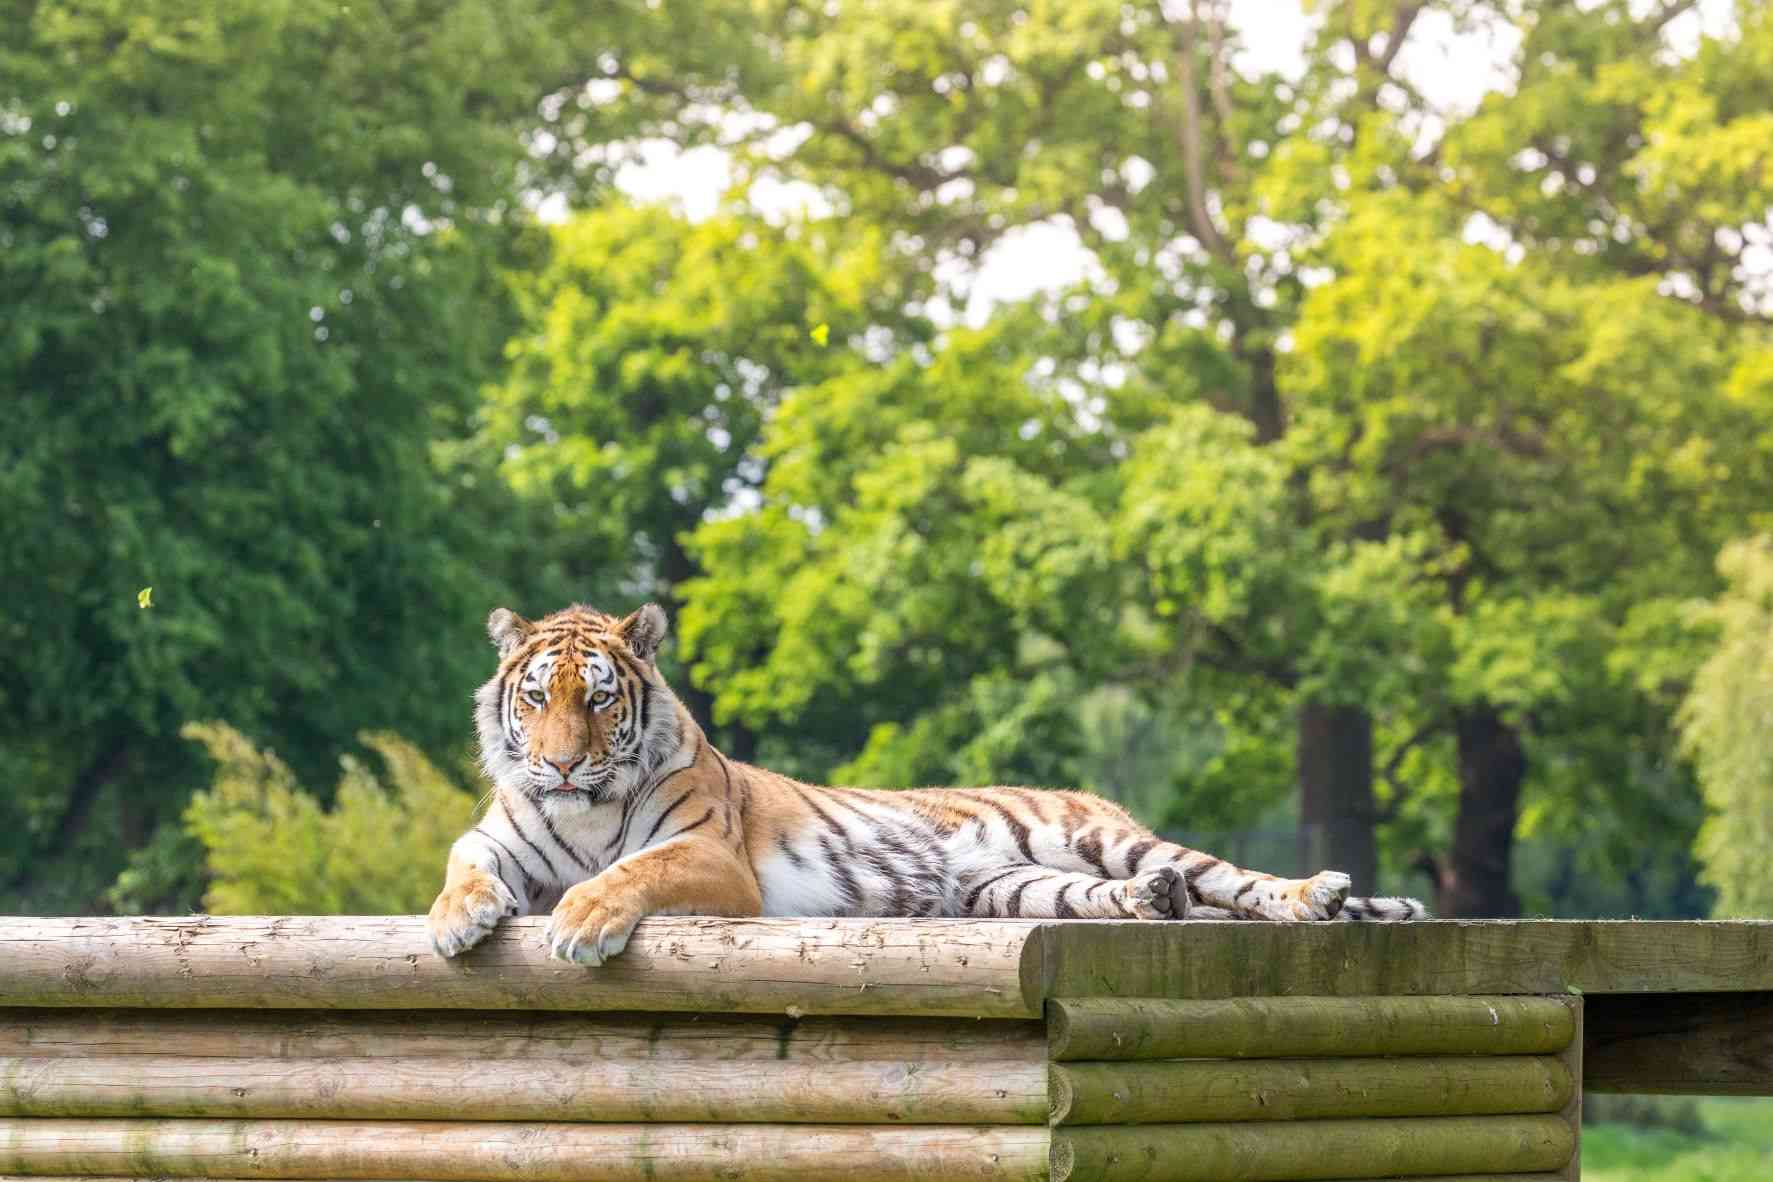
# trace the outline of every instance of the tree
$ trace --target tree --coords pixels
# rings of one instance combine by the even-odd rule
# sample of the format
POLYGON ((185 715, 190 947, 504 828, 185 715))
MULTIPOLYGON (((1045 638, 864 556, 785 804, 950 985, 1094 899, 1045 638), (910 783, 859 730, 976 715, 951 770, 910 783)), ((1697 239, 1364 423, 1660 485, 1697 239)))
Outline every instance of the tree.
MULTIPOLYGON (((11 605, 0 628, 0 760, 12 788, 0 804, 0 906, 67 909, 89 905, 129 849, 174 815, 202 772, 176 731, 186 719, 220 717, 269 739, 304 776, 322 772, 361 727, 391 727, 431 745, 461 736, 466 690, 480 673, 475 623, 502 584, 532 577, 511 562, 511 499, 472 456, 437 457, 433 445, 462 436, 509 329, 509 308, 493 274, 526 251, 523 188, 570 175, 523 139, 544 121, 536 101, 591 52, 582 23, 540 5, 396 3, 315 7, 68 4, 7 0, 0 13, 0 259, 0 379, 9 421, 0 448, 0 566, 11 605)), ((639 7, 588 36, 642 38, 671 19, 639 7)), ((582 137, 628 129, 588 103, 555 113, 582 137)))
MULTIPOLYGON (((1081 336, 1059 346, 1066 355, 1133 369, 1153 388, 1198 396, 1249 419, 1264 446, 1285 435, 1286 412, 1276 380, 1276 347, 1303 290, 1293 254, 1324 218, 1332 164, 1350 152, 1337 136, 1316 140, 1296 129, 1328 117, 1350 124, 1373 113, 1380 84, 1421 5, 1375 16, 1363 6, 1336 6, 1328 23, 1355 41, 1352 98, 1337 88, 1329 37, 1307 86, 1240 77, 1228 64, 1233 43, 1218 5, 1100 4, 1057 8, 1001 2, 885 5, 835 11, 789 0, 773 5, 760 34, 772 51, 737 86, 746 104, 810 133, 791 154, 758 154, 755 168, 821 184, 841 209, 895 228, 935 282, 1020 227, 1055 219, 1072 227, 1093 252, 1107 282, 1066 304, 1094 303, 1081 336), (1316 165, 1314 192, 1283 191, 1281 183, 1301 170, 1284 145, 1296 144, 1316 165)), ((1343 820, 1372 814, 1370 723, 1357 703, 1298 700, 1302 767, 1326 770, 1333 792, 1308 792, 1307 831, 1332 838, 1307 843, 1369 877, 1374 860, 1371 825, 1343 820)), ((1249 675, 1282 674, 1281 687, 1300 684, 1295 670, 1251 668, 1249 675)))
POLYGON ((1773 896, 1765 872, 1765 852, 1773 835, 1773 672, 1773 540, 1764 536, 1726 546, 1718 562, 1728 588, 1705 613, 1718 634, 1716 649, 1697 673, 1681 713, 1683 743, 1695 762, 1709 811, 1698 844, 1706 881, 1718 891, 1716 913, 1721 917, 1765 917, 1773 913, 1773 896))
MULTIPOLYGON (((547 507, 553 531, 602 568, 597 592, 611 599, 661 598, 676 615, 684 586, 699 570, 682 537, 710 515, 744 502, 766 471, 757 445, 763 425, 788 390, 864 368, 866 350, 917 341, 924 330, 898 311, 897 284, 878 235, 840 236, 834 226, 807 226, 790 236, 759 222, 724 216, 695 225, 659 207, 637 207, 616 202, 579 215, 555 230, 545 267, 514 280, 523 321, 507 347, 508 373, 490 393, 484 433, 489 447, 504 450, 506 474, 525 499, 547 507)), ((693 711, 707 722, 710 702, 693 680, 681 687, 693 711)), ((741 758, 752 754, 751 732, 740 726, 725 736, 741 758)))
MULTIPOLYGON (((1255 580, 1236 613, 1200 597, 1189 573, 1128 547, 1103 582, 1136 603, 1176 605, 1156 630, 1170 662, 1261 682, 1294 712, 1305 846, 1342 865, 1373 866, 1375 822, 1393 831, 1393 873, 1412 842, 1431 850, 1444 911, 1513 914, 1510 846, 1526 809, 1533 824, 1572 821, 1599 782, 1625 781, 1640 805, 1634 831, 1676 844, 1688 786, 1670 765, 1668 694, 1621 671, 1667 646, 1670 603, 1712 587, 1706 558, 1766 494, 1748 413, 1717 395, 1763 317, 1753 270, 1740 264, 1769 189, 1760 143, 1768 99, 1750 83, 1769 51, 1767 7, 1743 4, 1740 29, 1684 58, 1666 50, 1664 29, 1687 5, 1516 6, 1327 4, 1304 79, 1246 78, 1232 65, 1236 43, 1215 3, 1043 6, 991 1, 834 8, 781 0, 756 35, 769 49, 726 95, 804 137, 747 156, 752 173, 811 181, 851 217, 888 227, 937 291, 1011 231, 1050 219, 1069 225, 1092 252, 1100 278, 1051 302, 1048 324, 1000 347, 1063 375, 1113 444, 1132 449, 1172 403, 1199 402, 1249 423, 1248 446, 1272 450, 1273 551, 1252 548, 1241 520, 1221 545, 1199 533, 1212 514, 1148 521, 1146 543, 1173 534, 1179 562, 1199 543, 1255 580), (1399 69, 1409 38, 1428 12, 1463 26, 1507 21, 1521 33, 1517 84, 1466 117, 1434 110, 1399 69), (1266 554, 1287 555, 1285 578, 1265 583, 1266 554), (1371 659, 1350 660, 1353 636, 1372 637, 1371 659), (1623 432, 1638 452, 1595 455, 1623 432), (1680 369, 1655 362, 1674 341, 1680 369), (1487 226, 1491 246, 1465 241, 1487 226)), ((853 664, 875 616, 896 610, 875 583, 851 592, 870 608, 826 659, 853 664)), ((791 529, 773 517, 753 537, 727 526, 728 572, 791 529)), ((1195 419, 1166 445, 1180 458, 1204 459, 1188 441, 1225 435, 1195 419)), ((1014 680, 1024 657, 1002 647, 997 669, 1014 680)), ((812 508, 848 505, 860 492, 814 498, 812 508)))

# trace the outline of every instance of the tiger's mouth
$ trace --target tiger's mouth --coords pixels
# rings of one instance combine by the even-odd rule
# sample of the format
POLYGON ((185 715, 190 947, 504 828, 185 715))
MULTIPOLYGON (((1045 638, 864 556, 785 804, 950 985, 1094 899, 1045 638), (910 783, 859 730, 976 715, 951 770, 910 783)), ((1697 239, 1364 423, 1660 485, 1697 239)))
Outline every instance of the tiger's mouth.
POLYGON ((569 781, 564 781, 545 786, 541 790, 543 795, 565 795, 582 794, 597 796, 614 779, 614 771, 612 769, 589 776, 584 784, 576 784, 569 781))

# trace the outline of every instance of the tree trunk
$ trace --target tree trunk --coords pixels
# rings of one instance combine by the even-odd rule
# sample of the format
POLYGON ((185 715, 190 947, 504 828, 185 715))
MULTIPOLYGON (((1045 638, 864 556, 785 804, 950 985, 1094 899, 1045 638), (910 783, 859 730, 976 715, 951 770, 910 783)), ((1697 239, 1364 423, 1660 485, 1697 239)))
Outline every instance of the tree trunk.
POLYGON ((126 768, 132 752, 130 744, 123 740, 101 752, 76 775, 70 785, 61 811, 48 833, 24 859, 17 871, 0 885, 0 895, 21 892, 30 886, 50 861, 66 853, 69 845, 85 827, 93 805, 104 788, 126 768))
POLYGON ((1286 418, 1278 387, 1274 350, 1266 346, 1248 347, 1248 334, 1260 324, 1253 316, 1239 319, 1239 324, 1249 326, 1241 328, 1234 342, 1235 354, 1249 366, 1250 386, 1249 419, 1255 427, 1259 444, 1267 444, 1279 440, 1286 431, 1286 418))
POLYGON ((1518 916, 1521 904, 1510 886, 1513 841, 1522 786, 1527 770, 1527 759, 1519 737, 1492 706, 1482 705, 1461 712, 1455 720, 1460 788, 1452 851, 1442 869, 1437 913, 1446 918, 1502 918, 1518 916))
POLYGON ((1376 891, 1377 865, 1375 834, 1376 811, 1373 793, 1372 720, 1364 708, 1308 702, 1299 707, 1296 751, 1301 798, 1298 838, 1299 873, 1307 875, 1321 869, 1339 870, 1352 876, 1355 894, 1370 894, 1376 891))

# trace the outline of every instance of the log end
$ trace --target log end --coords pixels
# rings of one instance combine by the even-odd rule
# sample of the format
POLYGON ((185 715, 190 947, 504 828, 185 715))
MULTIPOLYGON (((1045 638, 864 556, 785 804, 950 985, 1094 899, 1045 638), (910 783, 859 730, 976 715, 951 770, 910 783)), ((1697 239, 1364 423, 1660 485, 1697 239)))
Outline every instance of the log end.
POLYGON ((1075 1096, 1075 1092, 1067 1073, 1066 1069, 1056 1064, 1050 1064, 1048 1071, 1048 1122, 1052 1127, 1066 1123, 1071 1114, 1075 1096))
POLYGON ((1052 1061, 1061 1061, 1066 1057, 1065 1053, 1071 1041, 1071 1022, 1069 1013, 1063 1003, 1057 1000, 1047 1000, 1045 1007, 1045 1022, 1048 1040, 1048 1058, 1052 1061))
POLYGON ((1069 1139, 1061 1136, 1054 1136, 1051 1140, 1049 1151, 1048 1175, 1051 1182, 1068 1182, 1073 1172, 1075 1164, 1075 1151, 1069 1139))

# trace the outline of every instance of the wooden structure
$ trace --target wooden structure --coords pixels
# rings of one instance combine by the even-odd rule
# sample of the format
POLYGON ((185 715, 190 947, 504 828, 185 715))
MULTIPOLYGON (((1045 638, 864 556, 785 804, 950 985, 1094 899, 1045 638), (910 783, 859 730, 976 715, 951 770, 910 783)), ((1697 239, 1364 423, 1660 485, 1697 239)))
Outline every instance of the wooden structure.
POLYGON ((0 1182, 26 1178, 382 1179, 538 1182, 1061 1179, 1244 1182, 1395 1178, 1537 1182, 1576 1177, 1581 1090, 1773 1093, 1773 923, 1501 922, 1338 924, 662 919, 646 921, 619 959, 595 970, 547 960, 537 919, 517 920, 453 963, 432 956, 418 918, 191 919, 0 919, 0 1182))

